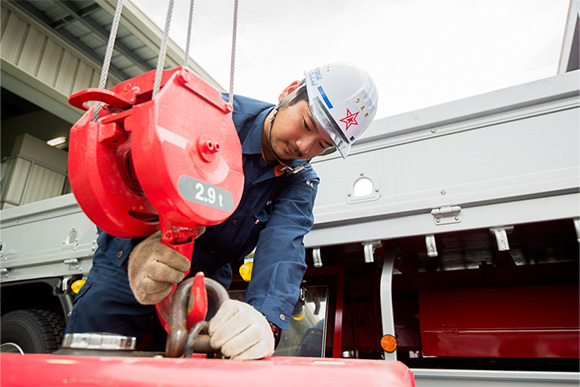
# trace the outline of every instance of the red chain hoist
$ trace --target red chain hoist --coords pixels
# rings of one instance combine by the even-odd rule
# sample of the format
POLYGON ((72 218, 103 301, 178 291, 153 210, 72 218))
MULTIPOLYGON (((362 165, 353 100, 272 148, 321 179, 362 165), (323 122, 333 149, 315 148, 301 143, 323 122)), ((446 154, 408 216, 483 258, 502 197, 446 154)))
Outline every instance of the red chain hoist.
MULTIPOLYGON (((120 238, 146 237, 161 229, 162 242, 191 260, 197 228, 222 223, 234 212, 241 198, 244 181, 241 145, 232 118, 231 89, 229 102, 222 100, 220 92, 184 66, 164 71, 162 63, 157 69, 125 81, 110 89, 90 88, 69 96, 70 105, 89 111, 71 128, 69 154, 69 178, 74 195, 83 211, 103 231, 120 238), (85 103, 90 101, 98 101, 90 109, 85 103)), ((155 307, 161 322, 167 331, 172 293, 155 307)), ((167 35, 172 6, 171 0, 166 31, 167 35)), ((119 15, 123 2, 119 0, 116 11, 119 15)), ((206 299, 197 308, 208 308, 206 299)), ((114 38, 109 38, 109 45, 114 44, 114 38)), ((192 293, 200 293, 193 287, 192 293)))

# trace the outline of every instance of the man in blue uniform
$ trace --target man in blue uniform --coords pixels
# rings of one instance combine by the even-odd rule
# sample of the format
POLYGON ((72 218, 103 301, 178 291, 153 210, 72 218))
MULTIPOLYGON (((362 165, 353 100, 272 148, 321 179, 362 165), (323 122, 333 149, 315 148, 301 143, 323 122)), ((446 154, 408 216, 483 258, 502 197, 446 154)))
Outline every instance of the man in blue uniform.
POLYGON ((209 330, 212 346, 233 359, 255 359, 272 355, 279 330, 288 329, 289 319, 299 295, 299 287, 306 268, 303 236, 310 231, 314 221, 312 212, 319 179, 309 162, 315 156, 337 149, 345 158, 352 144, 368 126, 374 117, 377 106, 376 86, 368 74, 352 65, 337 63, 316 68, 308 72, 304 81, 291 83, 281 94, 277 106, 239 96, 234 97, 233 120, 242 145, 245 184, 240 204, 232 215, 221 224, 209 227, 196 241, 191 264, 188 259, 162 244, 158 233, 144 239, 122 239, 100 232, 91 270, 86 283, 76 297, 67 333, 94 332, 111 332, 139 338, 143 335, 155 310, 154 305, 169 294, 174 284, 182 280, 187 269, 193 274, 199 271, 229 287, 232 278, 231 263, 240 261, 255 248, 252 278, 246 290, 245 302, 230 300, 223 304, 210 321, 209 330))

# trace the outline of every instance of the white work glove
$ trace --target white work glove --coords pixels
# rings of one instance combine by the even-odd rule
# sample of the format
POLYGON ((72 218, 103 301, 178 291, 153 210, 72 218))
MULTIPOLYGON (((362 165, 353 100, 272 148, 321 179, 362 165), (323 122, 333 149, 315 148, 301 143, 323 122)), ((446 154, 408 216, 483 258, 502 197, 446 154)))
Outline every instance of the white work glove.
POLYGON ((259 359, 270 356, 274 353, 274 338, 272 330, 268 322, 264 316, 250 305, 236 300, 226 300, 220 307, 214 317, 210 320, 208 329, 210 337, 210 343, 213 349, 220 350, 223 355, 235 360, 246 360, 259 359))
POLYGON ((142 304, 156 304, 170 294, 174 285, 182 281, 184 277, 184 272, 190 269, 190 261, 185 257, 169 247, 162 244, 160 232, 157 232, 141 242, 134 248, 129 257, 128 266, 128 274, 130 286, 137 300, 142 304))

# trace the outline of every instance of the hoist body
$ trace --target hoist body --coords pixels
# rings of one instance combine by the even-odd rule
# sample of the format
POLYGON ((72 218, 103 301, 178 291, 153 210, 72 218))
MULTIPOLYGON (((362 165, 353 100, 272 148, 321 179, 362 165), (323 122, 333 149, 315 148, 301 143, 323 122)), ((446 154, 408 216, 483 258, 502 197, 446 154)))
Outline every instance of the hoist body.
MULTIPOLYGON (((89 111, 71 128, 69 154, 69 174, 72 190, 80 206, 90 219, 103 231, 120 238, 146 237, 160 230, 163 243, 191 259, 198 228, 221 223, 233 213, 240 201, 244 182, 241 146, 232 118, 233 107, 221 98, 221 93, 188 69, 180 67, 163 72, 160 92, 152 99, 155 70, 123 82, 110 89, 87 89, 70 96, 69 101, 72 105, 89 111), (89 108, 85 103, 91 101, 101 102, 97 120, 92 120, 96 106, 89 108)), ((167 328, 171 294, 156 306, 162 324, 167 328)))

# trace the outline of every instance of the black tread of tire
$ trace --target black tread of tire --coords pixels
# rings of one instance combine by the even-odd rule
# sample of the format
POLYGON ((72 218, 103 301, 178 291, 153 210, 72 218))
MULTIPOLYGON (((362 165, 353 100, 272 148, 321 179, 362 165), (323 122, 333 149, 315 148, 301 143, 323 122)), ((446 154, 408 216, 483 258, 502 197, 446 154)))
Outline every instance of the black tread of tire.
MULTIPOLYGON (((12 333, 4 331, 10 328, 10 323, 18 325, 21 319, 24 319, 34 323, 42 338, 41 348, 36 347, 36 351, 47 353, 53 352, 60 347, 64 333, 65 327, 65 321, 63 316, 55 312, 36 309, 31 309, 27 310, 21 310, 10 312, 3 316, 0 326, 2 330, 2 343, 5 343, 4 336, 12 333)), ((11 341, 18 343, 18 339, 11 341)), ((30 351, 30 347, 24 352, 30 351)))

